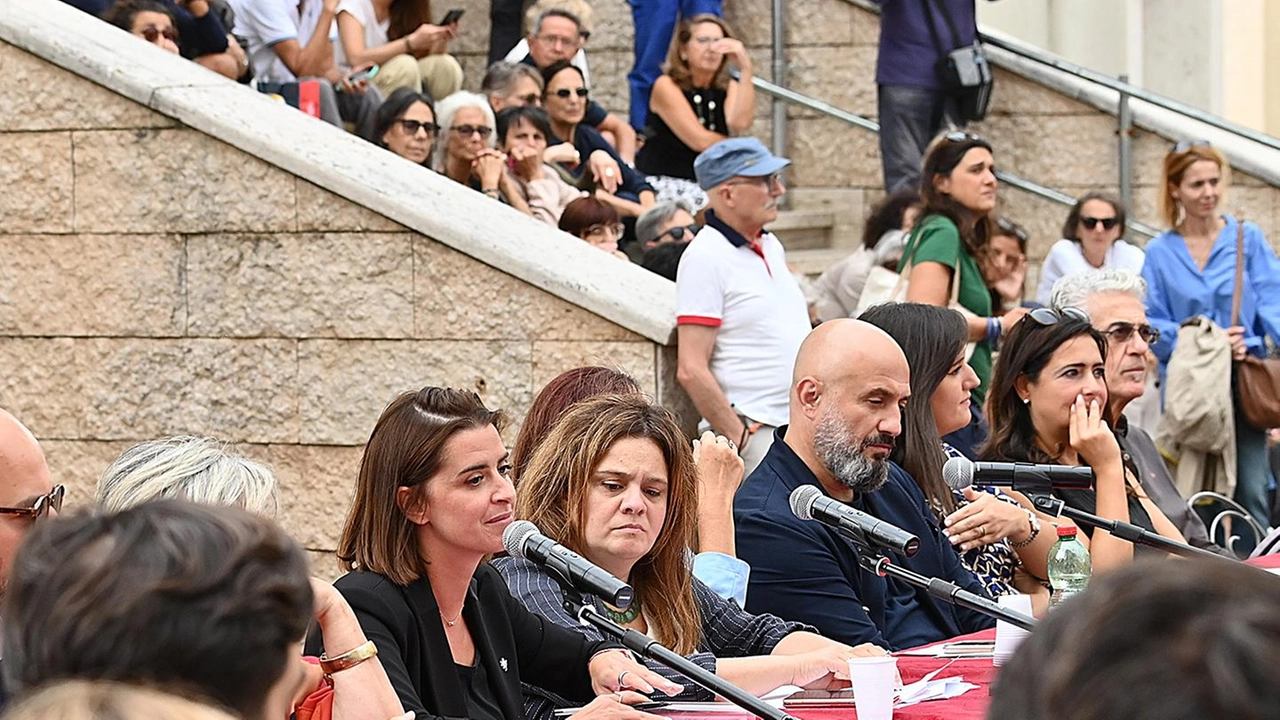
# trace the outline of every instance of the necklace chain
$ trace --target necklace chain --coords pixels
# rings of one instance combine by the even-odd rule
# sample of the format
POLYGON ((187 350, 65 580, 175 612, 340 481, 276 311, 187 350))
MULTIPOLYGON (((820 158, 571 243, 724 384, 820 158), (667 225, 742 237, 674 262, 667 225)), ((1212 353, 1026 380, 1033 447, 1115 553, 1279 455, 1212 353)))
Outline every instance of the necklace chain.
POLYGON ((447 627, 451 628, 455 626, 460 619, 463 611, 460 609, 455 617, 451 620, 445 616, 442 610, 438 610, 440 616, 445 623, 447 627))

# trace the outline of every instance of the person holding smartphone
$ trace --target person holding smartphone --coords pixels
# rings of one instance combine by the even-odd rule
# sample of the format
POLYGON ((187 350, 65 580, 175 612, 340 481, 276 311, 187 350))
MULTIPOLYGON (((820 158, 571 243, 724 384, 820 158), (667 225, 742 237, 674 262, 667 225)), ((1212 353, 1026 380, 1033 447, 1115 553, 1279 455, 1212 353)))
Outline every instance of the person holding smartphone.
POLYGON ((402 87, 429 94, 437 102, 457 91, 462 87, 463 71, 457 59, 447 52, 448 44, 457 34, 462 10, 451 10, 439 24, 432 24, 430 0, 340 0, 337 11, 339 42, 336 52, 338 66, 349 69, 378 64, 381 70, 369 80, 386 95, 402 87))

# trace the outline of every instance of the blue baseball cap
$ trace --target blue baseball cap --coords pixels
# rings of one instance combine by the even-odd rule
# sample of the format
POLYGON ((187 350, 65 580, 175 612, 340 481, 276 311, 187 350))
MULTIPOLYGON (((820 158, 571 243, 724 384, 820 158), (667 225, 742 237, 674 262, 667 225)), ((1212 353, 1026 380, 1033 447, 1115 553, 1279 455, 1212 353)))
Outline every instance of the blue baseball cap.
POLYGON ((729 138, 717 143, 698 155, 694 163, 695 176, 702 189, 708 190, 736 176, 751 177, 766 177, 780 171, 792 162, 788 159, 775 156, 755 137, 729 138))

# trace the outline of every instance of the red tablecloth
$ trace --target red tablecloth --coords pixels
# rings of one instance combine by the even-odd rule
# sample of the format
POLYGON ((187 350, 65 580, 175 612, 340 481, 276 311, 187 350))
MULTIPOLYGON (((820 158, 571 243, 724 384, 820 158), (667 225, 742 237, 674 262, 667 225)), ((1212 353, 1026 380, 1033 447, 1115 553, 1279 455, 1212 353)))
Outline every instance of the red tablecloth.
POLYGON ((1280 554, 1272 554, 1246 560, 1247 564, 1267 569, 1280 569, 1280 554))

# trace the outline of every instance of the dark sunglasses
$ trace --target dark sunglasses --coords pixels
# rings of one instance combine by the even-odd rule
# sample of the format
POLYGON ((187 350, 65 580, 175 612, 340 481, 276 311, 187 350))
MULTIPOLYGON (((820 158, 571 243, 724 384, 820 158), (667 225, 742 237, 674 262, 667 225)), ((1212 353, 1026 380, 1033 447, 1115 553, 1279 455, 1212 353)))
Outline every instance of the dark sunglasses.
POLYGON ((1159 330, 1147 324, 1137 325, 1127 322, 1115 322, 1106 330, 1102 332, 1119 345, 1129 342, 1135 333, 1148 345, 1153 345, 1158 342, 1161 334, 1159 330))
POLYGON ((178 33, 176 29, 172 27, 168 27, 161 29, 154 25, 148 25, 141 30, 142 36, 148 43, 156 43, 159 37, 163 37, 175 43, 178 41, 178 33))
POLYGON ((1115 228, 1118 223, 1118 217, 1098 218, 1086 216, 1081 216, 1080 221, 1087 229, 1091 230, 1095 229, 1100 222, 1105 230, 1109 230, 1115 228))
POLYGON ((588 87, 580 87, 575 89, 561 88, 551 93, 562 99, 567 99, 572 95, 576 94, 580 98, 586 98, 589 93, 588 87))
POLYGON ((1059 311, 1048 307, 1040 307, 1032 310, 1023 318, 1032 320, 1041 326, 1052 326, 1064 320, 1072 319, 1090 324, 1090 318, 1083 310, 1073 307, 1066 307, 1059 311))
POLYGON ((541 99, 539 94, 535 93, 531 93, 524 95, 516 96, 516 99, 521 101, 527 106, 535 106, 539 105, 541 99))
POLYGON ((481 139, 487 139, 492 132, 492 128, 485 126, 459 125, 451 127, 452 131, 464 137, 469 137, 475 134, 479 135, 481 139))
POLYGON ((29 507, 0 507, 0 514, 23 516, 38 520, 46 516, 50 509, 56 512, 61 510, 65 493, 65 488, 62 484, 54 487, 50 493, 37 498, 33 505, 29 507))
POLYGON ((1172 152, 1177 153, 1182 153, 1187 151, 1194 147, 1211 147, 1211 143, 1207 140, 1203 139, 1196 139, 1194 140, 1185 140, 1175 143, 1172 147, 1172 152))
POLYGON ((694 223, 686 226, 677 226, 669 229, 662 233, 654 239, 654 242, 661 242, 665 238, 669 237, 673 241, 681 241, 688 237, 696 236, 701 229, 700 224, 694 223))
POLYGON ((404 132, 409 135, 416 135, 421 130, 425 130, 428 136, 434 136, 438 130, 438 126, 433 122, 429 121, 425 122, 409 119, 401 119, 397 121, 404 132))

